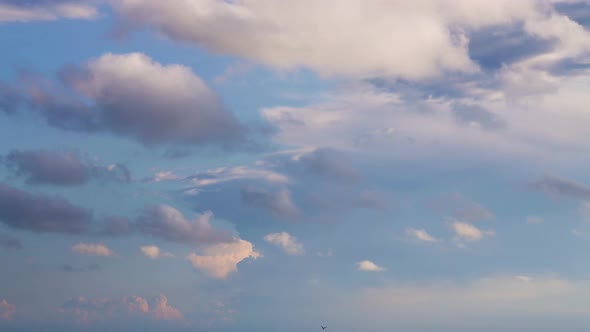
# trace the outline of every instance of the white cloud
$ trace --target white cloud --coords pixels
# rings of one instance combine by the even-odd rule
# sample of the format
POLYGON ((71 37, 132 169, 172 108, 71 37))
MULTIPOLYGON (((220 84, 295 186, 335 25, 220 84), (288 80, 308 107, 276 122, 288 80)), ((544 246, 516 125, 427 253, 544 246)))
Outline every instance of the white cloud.
POLYGON ((86 255, 103 256, 107 257, 115 255, 113 251, 103 244, 99 243, 95 244, 89 243, 78 243, 72 247, 72 251, 77 253, 86 255))
POLYGON ((277 246, 283 249, 287 254, 292 255, 304 255, 304 248, 302 243, 298 242, 296 238, 285 232, 279 233, 272 233, 265 236, 264 238, 267 242, 277 246))
POLYGON ((364 260, 357 263, 357 269, 361 271, 379 272, 383 271, 387 270, 386 269, 377 265, 373 262, 368 260, 364 260))
POLYGON ((285 184, 289 182, 288 177, 282 174, 270 170, 253 168, 245 166, 239 166, 235 167, 223 167, 214 169, 189 177, 191 183, 197 187, 205 187, 231 181, 244 180, 262 180, 270 183, 285 184))
POLYGON ((421 241, 428 242, 438 242, 438 240, 432 236, 426 231, 423 229, 419 229, 409 228, 405 231, 408 235, 421 241))
POLYGON ((174 257, 174 255, 168 252, 162 252, 159 247, 155 246, 151 245, 153 246, 141 246, 140 249, 143 254, 147 257, 151 258, 152 259, 156 259, 164 257, 174 257))
POLYGON ((485 236, 489 236, 494 235, 494 232, 490 230, 486 231, 483 231, 469 223, 455 221, 450 224, 452 228, 455 233, 458 240, 475 241, 479 241, 485 236))
POLYGON ((214 278, 221 279, 225 279, 232 273, 237 271, 237 264, 247 258, 257 258, 262 257, 260 253, 254 250, 252 243, 242 239, 236 238, 230 243, 224 243, 212 245, 204 249, 203 254, 191 253, 186 257, 192 264, 196 268, 204 271, 214 278))
POLYGON ((52 2, 48 1, 41 1, 37 4, 26 4, 30 1, 23 1, 23 5, 15 1, 11 3, 4 3, 0 2, 0 23, 7 22, 51 21, 61 18, 78 19, 94 19, 98 14, 97 9, 89 3, 85 3, 82 1, 72 1, 56 0, 52 2))
POLYGON ((544 1, 525 0, 519 1, 451 0, 443 3, 435 0, 412 2, 398 0, 364 3, 361 7, 357 1, 347 0, 318 2, 307 0, 287 4, 271 0, 246 0, 235 2, 204 0, 189 2, 178 0, 161 1, 155 0, 124 0, 116 3, 115 8, 128 22, 139 25, 147 24, 169 37, 209 48, 217 52, 235 55, 280 69, 310 68, 324 75, 342 75, 359 77, 394 76, 409 79, 417 79, 434 76, 446 72, 472 72, 478 68, 470 59, 468 53, 469 32, 483 28, 522 23, 527 34, 542 38, 559 40, 562 48, 572 55, 583 47, 578 45, 584 38, 583 30, 558 14, 547 15, 547 7, 544 1), (412 38, 407 38, 407 26, 412 26, 412 38))

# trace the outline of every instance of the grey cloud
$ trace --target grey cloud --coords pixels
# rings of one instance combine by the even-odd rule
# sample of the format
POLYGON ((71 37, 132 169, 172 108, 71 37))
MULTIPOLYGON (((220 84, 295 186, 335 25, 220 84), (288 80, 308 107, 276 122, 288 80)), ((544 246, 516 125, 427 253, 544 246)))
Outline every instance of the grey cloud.
POLYGON ((0 112, 3 112, 9 114, 15 113, 21 106, 25 104, 26 100, 21 91, 9 85, 0 82, 0 112))
POLYGON ((564 2, 556 3, 555 6, 556 11, 561 14, 567 16, 572 20, 575 21, 581 25, 586 27, 590 26, 590 4, 586 1, 574 1, 570 2, 564 2))
POLYGON ((473 123, 478 124, 482 129, 492 130, 501 129, 507 126, 506 121, 499 116, 478 105, 473 105, 455 104, 452 111, 456 121, 460 124, 469 125, 473 123))
POLYGON ((72 152, 57 152, 45 150, 37 150, 25 151, 13 150, 5 157, 8 164, 16 168, 17 174, 27 176, 27 182, 37 184, 41 184, 64 185, 68 186, 85 184, 91 179, 91 169, 79 159, 78 155, 72 152))
POLYGON ((21 241, 12 236, 5 234, 0 234, 0 248, 9 249, 21 249, 22 247, 21 241))
POLYGON ((524 29, 521 23, 509 26, 501 27, 496 26, 475 31, 470 34, 469 51, 470 58, 477 62, 483 69, 495 70, 500 69, 503 65, 507 65, 534 55, 543 53, 549 51, 556 45, 556 41, 552 40, 544 39, 528 34, 524 29))
POLYGON ((103 233, 107 235, 114 236, 124 236, 132 234, 135 230, 134 225, 129 219, 123 217, 119 217, 113 216, 114 217, 109 217, 104 220, 103 227, 103 233))
POLYGON ((590 187, 586 185, 570 180, 549 175, 545 175, 543 178, 528 185, 531 189, 559 196, 565 196, 582 199, 590 199, 590 187))
POLYGON ((240 193, 242 202, 245 204, 263 209, 271 212, 274 216, 282 218, 293 218, 299 216, 300 214, 299 210, 292 200, 291 194, 287 189, 283 189, 277 192, 271 192, 266 190, 253 187, 247 187, 241 189, 240 193))
POLYGON ((101 126, 98 116, 99 114, 95 108, 70 98, 50 93, 46 91, 35 88, 33 93, 29 96, 28 103, 32 110, 36 110, 45 119, 48 124, 59 129, 77 131, 92 132, 100 130, 101 126))
POLYGON ((101 269, 100 265, 96 264, 92 264, 85 266, 73 266, 69 264, 65 264, 61 266, 60 265, 59 269, 64 272, 93 272, 100 271, 101 269))
POLYGON ((37 232, 56 232, 70 234, 78 234, 87 232, 89 228, 92 218, 92 214, 89 210, 73 205, 64 199, 56 196, 50 196, 39 194, 32 194, 0 183, 0 221, 9 227, 37 232))
POLYGON ((225 242, 231 242, 234 240, 231 232, 214 228, 209 222, 212 217, 212 213, 208 212, 198 215, 196 219, 192 222, 186 219, 184 215, 179 211, 167 205, 154 205, 145 207, 142 215, 136 219, 135 227, 142 233, 169 241, 191 245, 198 245, 225 242))
POLYGON ((107 54, 78 67, 72 66, 62 71, 61 76, 66 85, 92 100, 99 117, 100 128, 118 135, 135 139, 148 146, 164 143, 199 144, 213 143, 230 146, 238 144, 245 140, 246 128, 240 124, 233 114, 226 109, 220 99, 190 68, 178 65, 160 65, 144 54, 134 53, 121 55, 107 54))
POLYGON ((92 165, 87 162, 83 161, 78 153, 70 151, 30 150, 23 151, 17 150, 13 150, 6 155, 4 159, 6 165, 14 170, 17 175, 25 176, 28 184, 43 184, 67 186, 83 185, 87 183, 93 178, 97 178, 110 179, 127 183, 132 181, 130 172, 126 166, 122 164, 112 164, 106 167, 92 165))
POLYGON ((434 212, 453 217, 459 220, 471 222, 485 220, 491 220, 495 219, 495 215, 483 205, 467 198, 459 193, 450 193, 429 201, 428 204, 428 208, 434 212))
POLYGON ((303 155, 300 159, 306 170, 314 174, 329 178, 333 178, 351 181, 355 181, 361 179, 361 175, 347 163, 341 155, 335 150, 324 148, 316 150, 313 152, 303 155))

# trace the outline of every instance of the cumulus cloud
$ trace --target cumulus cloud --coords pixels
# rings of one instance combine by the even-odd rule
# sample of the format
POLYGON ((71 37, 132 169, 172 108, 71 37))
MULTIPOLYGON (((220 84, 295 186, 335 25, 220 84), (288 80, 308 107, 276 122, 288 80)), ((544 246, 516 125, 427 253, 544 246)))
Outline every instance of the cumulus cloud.
POLYGON ((223 242, 232 242, 233 238, 231 232, 214 228, 211 224, 210 221, 213 216, 212 212, 208 211, 197 216, 194 221, 188 221, 181 212, 174 208, 168 205, 161 204, 146 207, 141 216, 137 218, 135 226, 140 232, 169 241, 197 246, 195 245, 209 244, 223 242))
POLYGON ((141 246, 140 249, 143 254, 147 257, 151 258, 152 259, 157 259, 163 257, 174 257, 174 255, 168 252, 162 252, 159 247, 155 246, 151 245, 153 246, 141 246))
POLYGON ((237 264, 247 258, 257 258, 262 257, 260 253, 254 250, 253 244, 243 239, 235 238, 233 242, 229 243, 223 243, 212 245, 204 249, 202 254, 191 253, 186 257, 192 264, 196 268, 204 271, 212 277, 219 279, 225 279, 232 273, 237 271, 237 264))
MULTIPOLYGON (((552 21, 543 14, 547 8, 539 1, 503 1, 491 3, 484 1, 454 1, 443 4, 434 0, 409 4, 404 1, 375 2, 359 7, 356 1, 329 1, 320 5, 312 1, 300 1, 288 7, 270 0, 251 0, 236 2, 199 1, 195 3, 176 0, 163 3, 155 0, 125 0, 116 3, 115 8, 130 26, 149 26, 172 38, 208 48, 217 52, 235 55, 280 69, 309 68, 323 75, 339 75, 368 77, 381 75, 410 79, 430 77, 446 72, 474 72, 478 67, 469 57, 469 33, 484 28, 523 22, 526 33, 547 39, 550 35, 544 32, 552 27, 552 21), (413 38, 405 38, 409 24, 414 27, 413 38), (332 10, 337 4, 339 11, 332 10)), ((565 34, 554 31, 550 36, 565 39, 565 34)))
POLYGON ((406 231, 407 234, 412 237, 418 240, 425 242, 438 242, 438 240, 432 236, 426 231, 424 229, 420 229, 408 228, 406 231))
POLYGON ((485 236, 490 236, 495 234, 492 230, 483 231, 471 224, 463 222, 457 221, 453 221, 450 225, 454 232, 458 240, 473 241, 477 241, 481 240, 485 236))
POLYGON ((10 235, 6 234, 1 234, 0 232, 0 248, 9 249, 22 249, 22 245, 20 241, 16 238, 10 235))
POLYGON ((188 67, 174 64, 163 65, 140 53, 114 54, 109 53, 93 59, 80 66, 72 66, 64 69, 61 75, 66 85, 93 102, 92 110, 84 110, 84 106, 74 106, 74 110, 68 114, 62 114, 64 107, 47 109, 52 100, 47 98, 35 98, 34 103, 38 108, 45 109, 44 114, 53 125, 75 121, 75 125, 59 126, 68 129, 109 131, 117 135, 135 139, 148 146, 164 143, 195 144, 218 144, 228 146, 238 144, 245 140, 245 129, 230 112, 226 110, 220 98, 188 67))
POLYGON ((17 310, 16 306, 13 304, 8 303, 6 299, 2 299, 2 301, 0 301, 0 319, 5 320, 11 320, 15 314, 17 310))
POLYGON ((77 253, 86 255, 103 256, 107 257, 115 255, 113 251, 103 244, 99 243, 95 244, 91 243, 78 243, 72 247, 72 251, 77 253))
POLYGON ((271 192, 253 187, 247 187, 241 189, 240 193, 242 202, 246 204, 267 210, 271 212, 275 216, 283 218, 291 218, 296 217, 300 214, 299 210, 291 198, 291 192, 287 189, 283 189, 277 192, 271 192))
POLYGON ((378 272, 385 271, 386 269, 380 266, 379 266, 373 262, 368 260, 364 260, 357 263, 357 268, 359 271, 378 272))
POLYGON ((49 21, 62 18, 73 19, 94 19, 99 13, 91 1, 53 0, 0 0, 0 23, 11 22, 49 21))
POLYGON ((303 255, 305 251, 302 243, 298 242, 296 238, 285 232, 278 233, 272 233, 265 236, 264 239, 269 243, 279 247, 285 252, 290 255, 303 255))
POLYGON ((92 215, 90 211, 71 204, 64 199, 56 196, 50 196, 39 194, 33 194, 0 183, 0 221, 9 227, 37 232, 56 232, 70 234, 78 234, 87 232, 92 220, 92 215))
POLYGON ((84 323, 88 323, 96 321, 113 321, 119 319, 130 317, 140 317, 149 319, 155 321, 182 321, 185 317, 179 310, 169 304, 166 295, 160 294, 149 301, 139 296, 125 296, 119 300, 108 298, 89 298, 83 297, 73 298, 67 301, 60 307, 58 311, 63 314, 71 315, 79 322, 84 323))

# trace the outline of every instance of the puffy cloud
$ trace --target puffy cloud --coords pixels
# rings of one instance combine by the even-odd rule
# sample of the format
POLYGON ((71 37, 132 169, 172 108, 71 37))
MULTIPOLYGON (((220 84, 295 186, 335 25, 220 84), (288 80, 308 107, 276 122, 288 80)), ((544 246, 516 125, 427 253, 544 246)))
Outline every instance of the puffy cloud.
POLYGON ((161 294, 149 301, 139 296, 125 296, 119 300, 108 298, 89 298, 83 297, 73 298, 67 301, 60 307, 58 311, 63 314, 68 314, 74 316, 80 323, 89 323, 95 321, 102 321, 115 320, 128 317, 141 317, 153 320, 178 321, 182 321, 184 318, 183 314, 176 308, 168 304, 168 300, 165 295, 161 294))
POLYGON ((283 189, 275 193, 253 187, 247 187, 241 189, 241 199, 243 203, 270 211, 275 216, 283 218, 291 218, 299 216, 300 214, 299 210, 291 198, 291 192, 287 189, 283 189))
POLYGON ((424 229, 420 229, 408 228, 406 231, 407 234, 412 237, 418 240, 425 242, 438 242, 438 240, 432 236, 426 231, 424 229))
POLYGON ((483 231, 469 223, 454 221, 450 225, 458 239, 460 240, 473 241, 477 241, 481 240, 484 236, 489 235, 494 235, 494 232, 490 230, 486 231, 483 231))
POLYGON ((140 249, 143 254, 147 257, 151 258, 152 259, 157 259, 163 257, 174 257, 174 255, 168 252, 162 252, 159 247, 155 246, 141 246, 140 249))
POLYGON ((69 234, 80 234, 88 231, 92 217, 91 211, 78 207, 59 197, 55 196, 48 196, 40 194, 32 194, 0 183, 0 221, 9 227, 37 232, 57 232, 69 234))
POLYGON ((86 164, 80 160, 77 154, 70 152, 57 152, 45 150, 36 150, 26 151, 12 150, 6 157, 6 161, 14 166, 18 174, 26 175, 28 183, 42 184, 65 185, 79 185, 87 183, 91 176, 91 168, 86 164))
POLYGON ((0 248, 9 249, 21 249, 22 247, 20 240, 10 235, 0 233, 0 248))
POLYGON ((180 65, 161 65, 142 53, 120 54, 109 54, 92 59, 82 66, 66 68, 62 73, 62 79, 67 85, 93 102, 92 109, 83 109, 87 106, 73 104, 69 113, 63 113, 66 107, 51 107, 55 102, 51 97, 43 96, 34 98, 34 103, 37 107, 45 110, 44 114, 51 124, 67 129, 90 130, 105 130, 121 136, 133 138, 148 146, 164 143, 195 144, 218 144, 228 146, 245 142, 245 129, 230 112, 225 109, 221 100, 190 68, 180 65))
POLYGON ((359 6, 356 1, 329 1, 321 4, 311 1, 300 1, 288 7, 271 0, 248 0, 237 2, 220 2, 212 0, 202 0, 197 2, 144 0, 124 0, 116 3, 115 8, 129 25, 142 26, 147 25, 172 38, 206 47, 217 52, 235 55, 280 69, 309 68, 323 75, 340 75, 367 77, 383 75, 409 79, 419 79, 447 72, 474 72, 478 66, 469 59, 469 34, 482 28, 524 23, 526 33, 545 39, 551 37, 567 41, 567 34, 553 28, 557 24, 545 15, 547 8, 542 1, 496 2, 454 0, 444 5, 437 1, 424 1, 409 4, 404 1, 373 2, 359 6), (414 27, 413 38, 406 38, 407 29, 410 25, 414 27))
POLYGON ((204 249, 202 254, 190 253, 187 258, 195 268, 203 270, 213 278, 221 279, 225 279, 233 272, 237 271, 237 264, 247 258, 257 258, 262 257, 260 253, 254 250, 253 244, 243 239, 235 238, 233 242, 229 243, 223 243, 212 245, 204 249))
POLYGON ((17 310, 16 306, 13 304, 8 303, 6 299, 3 299, 0 303, 0 319, 5 320, 11 320, 15 314, 17 310))
POLYGON ((378 272, 385 271, 386 269, 382 267, 377 265, 373 262, 368 260, 364 260, 357 263, 357 269, 361 271, 378 272))
POLYGON ((303 255, 304 251, 303 244, 298 242, 296 238, 285 232, 279 233, 273 233, 269 234, 264 237, 265 241, 279 247, 283 250, 290 255, 303 255))
POLYGON ((95 244, 89 243, 78 243, 72 247, 72 251, 77 253, 86 255, 103 256, 107 257, 115 255, 113 251, 103 244, 99 243, 95 244))
POLYGON ((141 216, 137 218, 135 226, 140 232, 169 241, 193 245, 198 245, 234 241, 231 232, 223 230, 216 229, 210 224, 210 220, 213 216, 212 212, 208 211, 197 216, 193 222, 188 221, 181 212, 170 206, 162 204, 161 205, 147 206, 141 216))
POLYGON ((55 20, 60 18, 77 19, 94 19, 98 14, 97 10, 90 1, 54 0, 0 0, 0 23, 7 22, 18 22, 41 21, 55 20))
POLYGON ((571 197, 581 199, 590 199, 590 187, 581 183, 566 179, 550 175, 545 175, 543 178, 530 184, 530 188, 553 195, 571 197))

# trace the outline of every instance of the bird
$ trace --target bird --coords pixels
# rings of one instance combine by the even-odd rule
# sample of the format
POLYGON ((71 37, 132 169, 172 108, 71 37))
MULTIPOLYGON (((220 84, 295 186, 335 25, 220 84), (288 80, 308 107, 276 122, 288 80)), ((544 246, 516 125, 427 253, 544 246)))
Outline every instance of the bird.
POLYGON ((328 327, 326 326, 321 325, 322 330, 326 329, 328 327))

